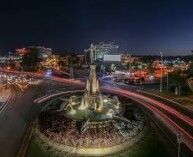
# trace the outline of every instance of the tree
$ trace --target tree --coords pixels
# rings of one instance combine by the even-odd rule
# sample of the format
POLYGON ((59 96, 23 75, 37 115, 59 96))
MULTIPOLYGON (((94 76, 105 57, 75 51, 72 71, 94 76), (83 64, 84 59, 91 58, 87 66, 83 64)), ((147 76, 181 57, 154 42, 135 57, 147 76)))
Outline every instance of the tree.
POLYGON ((115 64, 111 64, 110 71, 111 69, 111 73, 115 72, 116 68, 115 64))
POLYGON ((63 67, 67 65, 66 64, 61 58, 62 57, 59 57, 59 61, 58 62, 59 66, 63 67))
POLYGON ((153 74, 155 69, 154 68, 152 64, 153 63, 148 62, 147 65, 147 69, 150 74, 153 74))
POLYGON ((21 65, 23 66, 24 70, 33 71, 39 70, 38 69, 38 67, 40 63, 42 60, 40 58, 40 54, 39 49, 35 48, 29 48, 29 49, 28 53, 24 54, 22 58, 22 63, 21 65))
POLYGON ((177 95, 187 95, 191 93, 191 91, 187 83, 187 79, 186 75, 183 71, 179 70, 175 71, 171 73, 169 73, 169 89, 172 93, 173 92, 177 95))
POLYGON ((78 59, 77 55, 76 54, 72 54, 70 57, 70 65, 73 66, 78 65, 79 60, 78 59))

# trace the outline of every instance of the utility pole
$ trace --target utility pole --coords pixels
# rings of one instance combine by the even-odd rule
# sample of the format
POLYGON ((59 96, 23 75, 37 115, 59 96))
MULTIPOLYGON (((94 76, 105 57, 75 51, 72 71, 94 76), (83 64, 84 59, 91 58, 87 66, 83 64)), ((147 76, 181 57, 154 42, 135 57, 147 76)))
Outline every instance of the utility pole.
POLYGON ((23 88, 23 66, 21 67, 22 73, 21 72, 22 75, 22 90, 23 88))
POLYGON ((73 65, 71 61, 70 74, 71 79, 74 79, 74 74, 73 65))
POLYGON ((6 71, 6 89, 8 89, 8 78, 7 77, 8 73, 6 71))
POLYGON ((90 51, 86 49, 84 50, 85 54, 85 73, 86 75, 87 67, 87 52, 88 52, 90 51))
POLYGON ((169 80, 168 73, 167 71, 167 92, 168 90, 169 80))
MULTIPOLYGON (((6 89, 8 89, 8 80, 7 75, 8 75, 6 67, 6 60, 5 58, 4 65, 4 70, 6 70, 6 89)), ((6 59, 6 56, 5 57, 6 59)))
POLYGON ((161 71, 160 84, 160 92, 162 92, 162 81, 163 77, 162 79, 162 75, 163 71, 162 73, 163 68, 162 70, 163 66, 162 68, 163 60, 163 56, 162 52, 160 52, 161 62, 161 71))

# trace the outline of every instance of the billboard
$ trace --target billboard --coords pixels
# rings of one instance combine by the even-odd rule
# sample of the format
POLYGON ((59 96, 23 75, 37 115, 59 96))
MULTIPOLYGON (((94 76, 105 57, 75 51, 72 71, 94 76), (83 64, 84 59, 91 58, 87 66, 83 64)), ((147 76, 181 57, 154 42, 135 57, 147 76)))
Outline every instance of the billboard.
POLYGON ((120 62, 121 60, 121 55, 104 55, 104 61, 116 61, 120 62))

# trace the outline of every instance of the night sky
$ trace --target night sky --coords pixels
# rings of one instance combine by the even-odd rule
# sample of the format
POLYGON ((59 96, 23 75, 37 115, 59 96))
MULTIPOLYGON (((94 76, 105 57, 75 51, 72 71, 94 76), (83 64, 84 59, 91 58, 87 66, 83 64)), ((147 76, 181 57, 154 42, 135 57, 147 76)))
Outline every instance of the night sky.
POLYGON ((129 52, 132 54, 141 55, 152 54, 159 55, 159 51, 162 51, 166 55, 185 55, 190 54, 190 50, 193 49, 193 0, 55 0, 51 1, 47 0, 0 0, 0 54, 4 54, 10 50, 14 51, 15 48, 26 47, 32 45, 42 45, 53 48, 56 52, 83 52, 84 49, 89 47, 91 42, 95 43, 99 41, 109 42, 110 41, 114 41, 120 45, 120 52, 129 52))

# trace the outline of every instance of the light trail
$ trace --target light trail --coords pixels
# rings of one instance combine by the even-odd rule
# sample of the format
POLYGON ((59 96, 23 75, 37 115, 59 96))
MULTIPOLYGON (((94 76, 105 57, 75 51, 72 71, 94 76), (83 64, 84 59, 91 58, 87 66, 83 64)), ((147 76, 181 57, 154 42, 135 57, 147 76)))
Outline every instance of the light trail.
MULTIPOLYGON (((165 114, 163 113, 159 110, 153 106, 150 106, 146 104, 145 103, 138 100, 134 100, 141 104, 145 106, 147 106, 145 107, 152 111, 154 110, 155 111, 161 115, 165 118, 177 128, 182 132, 184 133, 184 135, 188 136, 188 139, 189 137, 192 141, 193 139, 193 137, 181 127, 171 119, 165 114)), ((189 141, 185 139, 183 142, 192 150, 193 150, 193 145, 191 145, 189 141)), ((164 122, 166 126, 167 125, 171 130, 173 128, 170 128, 170 124, 169 126, 166 122, 164 122)), ((173 129, 173 133, 174 131, 176 134, 177 136, 178 131, 177 131, 173 129)))
MULTIPOLYGON (((193 152, 193 136, 191 135, 179 125, 175 122, 169 117, 161 111, 155 107, 154 106, 151 102, 148 103, 147 101, 145 104, 144 100, 144 96, 140 97, 142 98, 140 100, 139 97, 133 97, 133 94, 135 94, 122 89, 111 88, 107 88, 103 87, 103 90, 108 91, 113 93, 122 95, 126 97, 130 98, 144 106, 146 108, 150 110, 154 113, 158 113, 163 118, 167 119, 168 122, 174 126, 179 130, 184 133, 185 136, 186 134, 186 139, 185 137, 183 142, 189 147, 187 148, 191 149, 193 152)), ((169 129, 172 130, 173 133, 178 134, 176 133, 180 132, 175 129, 165 122, 163 123, 167 126, 168 126, 169 129)))
POLYGON ((172 108, 160 102, 155 100, 141 95, 128 91, 124 90, 119 88, 120 89, 114 88, 113 88, 109 89, 109 90, 117 92, 123 94, 127 94, 137 99, 142 99, 148 102, 154 104, 152 105, 157 106, 165 110, 166 111, 171 113, 182 120, 188 124, 192 127, 193 127, 193 119, 187 116, 172 108))
MULTIPOLYGON (((164 124, 175 134, 180 131, 184 133, 185 137, 183 141, 187 146, 188 147, 193 151, 193 136, 189 134, 186 130, 183 129, 183 126, 181 126, 176 122, 163 112, 165 111, 170 114, 175 116, 177 119, 181 120, 187 125, 191 127, 193 127, 193 119, 181 113, 175 109, 172 108, 166 104, 160 102, 148 97, 141 95, 137 93, 132 92, 122 89, 113 87, 109 87, 106 86, 102 87, 101 88, 101 89, 106 91, 121 95, 128 97, 138 102, 145 107, 153 112, 158 114, 163 118, 167 120, 167 124, 165 121, 164 124), (174 131, 174 128, 170 126, 172 125, 176 128, 174 131), (170 124, 170 125, 168 124, 169 122, 170 124)), ((49 78, 56 81, 62 82, 79 85, 79 86, 83 86, 86 84, 85 83, 78 80, 74 80, 56 77, 53 76, 49 78)), ((32 73, 26 72, 22 74, 24 74, 33 76, 38 77, 42 77, 42 78, 46 77, 42 74, 32 73)), ((22 72, 17 72, 18 74, 22 72)))

